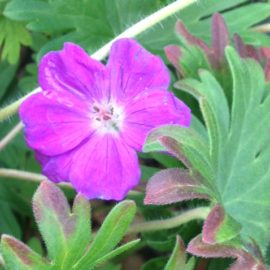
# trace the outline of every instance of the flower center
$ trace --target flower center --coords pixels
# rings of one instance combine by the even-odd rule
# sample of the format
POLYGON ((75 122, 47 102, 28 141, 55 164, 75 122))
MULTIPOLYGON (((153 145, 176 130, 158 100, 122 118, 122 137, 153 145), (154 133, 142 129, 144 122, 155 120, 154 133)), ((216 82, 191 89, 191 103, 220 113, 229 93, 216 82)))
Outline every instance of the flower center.
POLYGON ((122 126, 123 120, 124 117, 122 108, 117 105, 118 104, 112 103, 96 103, 92 106, 91 115, 92 123, 95 129, 100 132, 103 133, 118 133, 122 126))

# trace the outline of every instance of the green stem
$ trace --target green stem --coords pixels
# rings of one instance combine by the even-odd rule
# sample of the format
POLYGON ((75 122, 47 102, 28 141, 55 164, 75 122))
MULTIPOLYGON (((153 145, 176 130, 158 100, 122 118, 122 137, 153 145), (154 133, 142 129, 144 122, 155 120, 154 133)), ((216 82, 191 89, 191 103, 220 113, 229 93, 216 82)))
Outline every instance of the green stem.
MULTIPOLYGON (((47 180, 47 177, 41 174, 25 171, 13 169, 0 168, 0 178, 6 178, 13 179, 24 180, 39 183, 42 181, 47 180)), ((69 189, 73 189, 72 188, 71 184, 63 182, 59 184, 61 187, 69 189)), ((140 192, 131 190, 130 192, 129 190, 128 196, 137 196, 141 194, 140 192)))
POLYGON ((12 141, 22 129, 23 128, 23 124, 20 122, 0 141, 0 151, 2 151, 8 143, 12 141))
POLYGON ((200 219, 204 220, 210 212, 210 208, 208 207, 199 207, 194 209, 186 211, 179 215, 174 217, 162 220, 149 221, 131 225, 128 231, 129 234, 134 233, 138 233, 155 231, 160 230, 171 229, 179 226, 193 220, 200 219))
MULTIPOLYGON (((100 60, 104 59, 108 54, 111 46, 114 41, 120 38, 129 38, 134 37, 138 35, 172 15, 178 12, 184 8, 196 2, 198 0, 176 0, 176 1, 166 6, 152 14, 143 19, 130 27, 106 44, 92 55, 91 57, 95 59, 100 60)), ((17 112, 18 109, 21 104, 26 98, 34 93, 40 89, 36 89, 27 95, 18 100, 4 108, 0 110, 0 122, 5 120, 17 112)))

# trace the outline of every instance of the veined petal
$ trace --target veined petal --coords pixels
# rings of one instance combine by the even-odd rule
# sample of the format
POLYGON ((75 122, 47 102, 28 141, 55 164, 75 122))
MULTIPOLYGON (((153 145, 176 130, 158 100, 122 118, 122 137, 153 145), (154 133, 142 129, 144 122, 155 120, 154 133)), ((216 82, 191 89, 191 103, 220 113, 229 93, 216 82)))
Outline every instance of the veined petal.
POLYGON ((126 118, 124 126, 122 130, 122 135, 123 139, 127 142, 129 146, 133 147, 137 150, 141 150, 144 143, 147 135, 150 130, 161 125, 169 124, 173 124, 180 125, 187 128, 190 124, 191 118, 191 113, 189 108, 181 101, 174 96, 171 92, 165 91, 152 91, 150 92, 146 91, 141 93, 134 98, 127 104, 125 108, 126 118))
POLYGON ((25 136, 27 144, 32 148, 47 156, 58 155, 72 149, 82 142, 86 138, 90 136, 93 131, 91 127, 91 121, 89 115, 89 103, 83 101, 68 93, 69 92, 64 93, 50 92, 52 93, 41 92, 31 96, 21 105, 19 113, 22 120, 25 126, 25 136))
POLYGON ((81 98, 92 98, 99 99, 102 94, 102 87, 98 84, 106 81, 103 64, 93 59, 80 47, 72 43, 65 43, 63 49, 58 52, 50 52, 43 57, 39 66, 39 84, 43 90, 52 91, 67 91, 81 98))
POLYGON ((35 157, 39 162, 42 168, 42 173, 46 176, 52 181, 57 183, 64 182, 68 182, 69 177, 69 173, 72 159, 70 154, 72 151, 68 152, 61 155, 50 157, 51 156, 46 156, 38 152, 35 153, 35 157))
POLYGON ((109 59, 107 66, 110 77, 110 95, 119 98, 125 97, 129 98, 147 89, 150 91, 154 89, 165 90, 168 88, 170 79, 168 71, 165 65, 161 59, 147 51, 138 43, 132 39, 118 39, 112 46, 109 59))
POLYGON ((128 191, 138 184, 140 177, 140 171, 137 156, 135 150, 127 146, 125 142, 121 141, 120 138, 109 134, 102 136, 94 135, 89 141, 74 152, 72 161, 72 165, 70 175, 70 180, 75 189, 90 199, 95 198, 110 200, 122 200, 128 191))

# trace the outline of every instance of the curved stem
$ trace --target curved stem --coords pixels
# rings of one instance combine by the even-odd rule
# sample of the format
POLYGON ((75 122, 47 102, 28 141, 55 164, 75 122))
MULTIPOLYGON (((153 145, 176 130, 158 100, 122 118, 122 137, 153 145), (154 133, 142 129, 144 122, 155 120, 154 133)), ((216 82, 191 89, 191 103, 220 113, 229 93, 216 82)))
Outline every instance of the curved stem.
POLYGON ((23 101, 31 95, 40 91, 42 89, 38 87, 31 92, 24 96, 18 100, 7 106, 0 110, 0 122, 1 122, 7 119, 16 113, 18 110, 23 101))
POLYGON ((24 125, 20 122, 0 141, 0 151, 2 151, 6 145, 14 139, 18 133, 22 130, 23 126, 24 125))
MULTIPOLYGON (((0 178, 4 178, 15 179, 23 180, 39 183, 42 181, 47 180, 49 179, 45 176, 41 174, 25 171, 13 169, 0 168, 0 178)), ((134 190, 130 190, 128 194, 130 196, 136 196, 140 194, 140 192, 134 190)), ((59 184, 62 187, 73 189, 72 188, 71 184, 63 182, 59 184)))
MULTIPOLYGON (((111 46, 114 41, 120 38, 127 38, 134 37, 140 34, 146 30, 159 23, 163 20, 172 15, 176 13, 187 6, 196 2, 198 0, 176 0, 176 1, 166 6, 138 22, 117 36, 94 53, 90 56, 95 59, 100 60, 104 59, 108 54, 111 46)), ((21 103, 30 95, 39 90, 39 88, 36 89, 20 99, 0 110, 0 122, 6 119, 12 115, 16 113, 21 103)))
MULTIPOLYGON (((44 180, 47 180, 47 177, 41 174, 25 171, 13 169, 0 168, 0 178, 11 178, 30 181, 34 182, 39 183, 44 180)), ((59 185, 65 187, 69 188, 72 188, 70 184, 68 183, 62 183, 59 185)))
POLYGON ((174 228, 179 226, 190 221, 197 219, 202 219, 204 220, 206 218, 210 211, 210 207, 199 207, 194 209, 186 211, 179 215, 174 217, 162 220, 150 221, 131 225, 128 231, 129 234, 134 233, 138 233, 154 231, 168 229, 174 228))
POLYGON ((189 5, 196 2, 196 0, 178 0, 168 5, 157 11, 149 16, 148 16, 132 26, 113 39, 93 54, 92 57, 99 60, 105 58, 108 54, 111 46, 114 41, 120 38, 129 38, 134 37, 140 34, 155 25, 159 23, 163 20, 179 11, 189 5))

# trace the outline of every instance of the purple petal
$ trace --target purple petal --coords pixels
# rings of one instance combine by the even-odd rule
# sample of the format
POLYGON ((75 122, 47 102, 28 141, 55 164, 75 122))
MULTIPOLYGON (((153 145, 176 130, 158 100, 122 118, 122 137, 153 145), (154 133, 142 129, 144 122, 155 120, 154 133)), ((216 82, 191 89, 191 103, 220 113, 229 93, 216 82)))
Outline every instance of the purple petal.
POLYGON ((72 156, 72 165, 70 173, 70 181, 77 191, 81 193, 89 199, 96 198, 111 200, 122 200, 128 191, 138 184, 140 177, 140 171, 136 152, 117 137, 109 134, 101 136, 97 135, 92 137, 87 143, 75 151, 72 156))
POLYGON ((77 96, 92 98, 90 97, 99 98, 103 87, 97 84, 104 79, 104 71, 105 67, 99 62, 89 57, 89 55, 80 47, 71 43, 65 43, 63 49, 58 52, 50 52, 43 57, 39 66, 39 84, 43 90, 52 91, 61 91, 59 92, 67 91, 77 96))
POLYGON ((27 144, 34 149, 45 155, 58 155, 74 148, 92 133, 91 123, 89 115, 89 103, 85 102, 66 92, 59 93, 55 92, 50 93, 42 92, 31 96, 20 106, 20 116, 25 126, 25 136, 27 144))
POLYGON ((191 113, 189 108, 181 101, 174 97, 172 93, 167 91, 144 91, 135 97, 126 106, 126 121, 124 126, 122 135, 124 139, 129 145, 137 150, 141 150, 144 143, 147 135, 150 130, 161 125, 170 124, 175 124, 187 127, 190 125, 191 117, 191 113))
POLYGON ((111 95, 117 97, 121 98, 125 96, 130 97, 134 96, 147 89, 150 90, 154 89, 167 90, 169 83, 170 77, 167 69, 161 58, 152 54, 144 49, 141 45, 134 40, 130 39, 120 39, 113 44, 111 50, 109 60, 107 66, 111 82, 111 95))
POLYGON ((42 174, 43 174, 48 177, 51 181, 58 183, 63 182, 68 182, 70 168, 72 164, 72 159, 71 157, 72 151, 69 152, 61 155, 51 157, 49 156, 42 155, 41 153, 37 152, 35 154, 35 158, 38 160, 42 167, 42 174))

